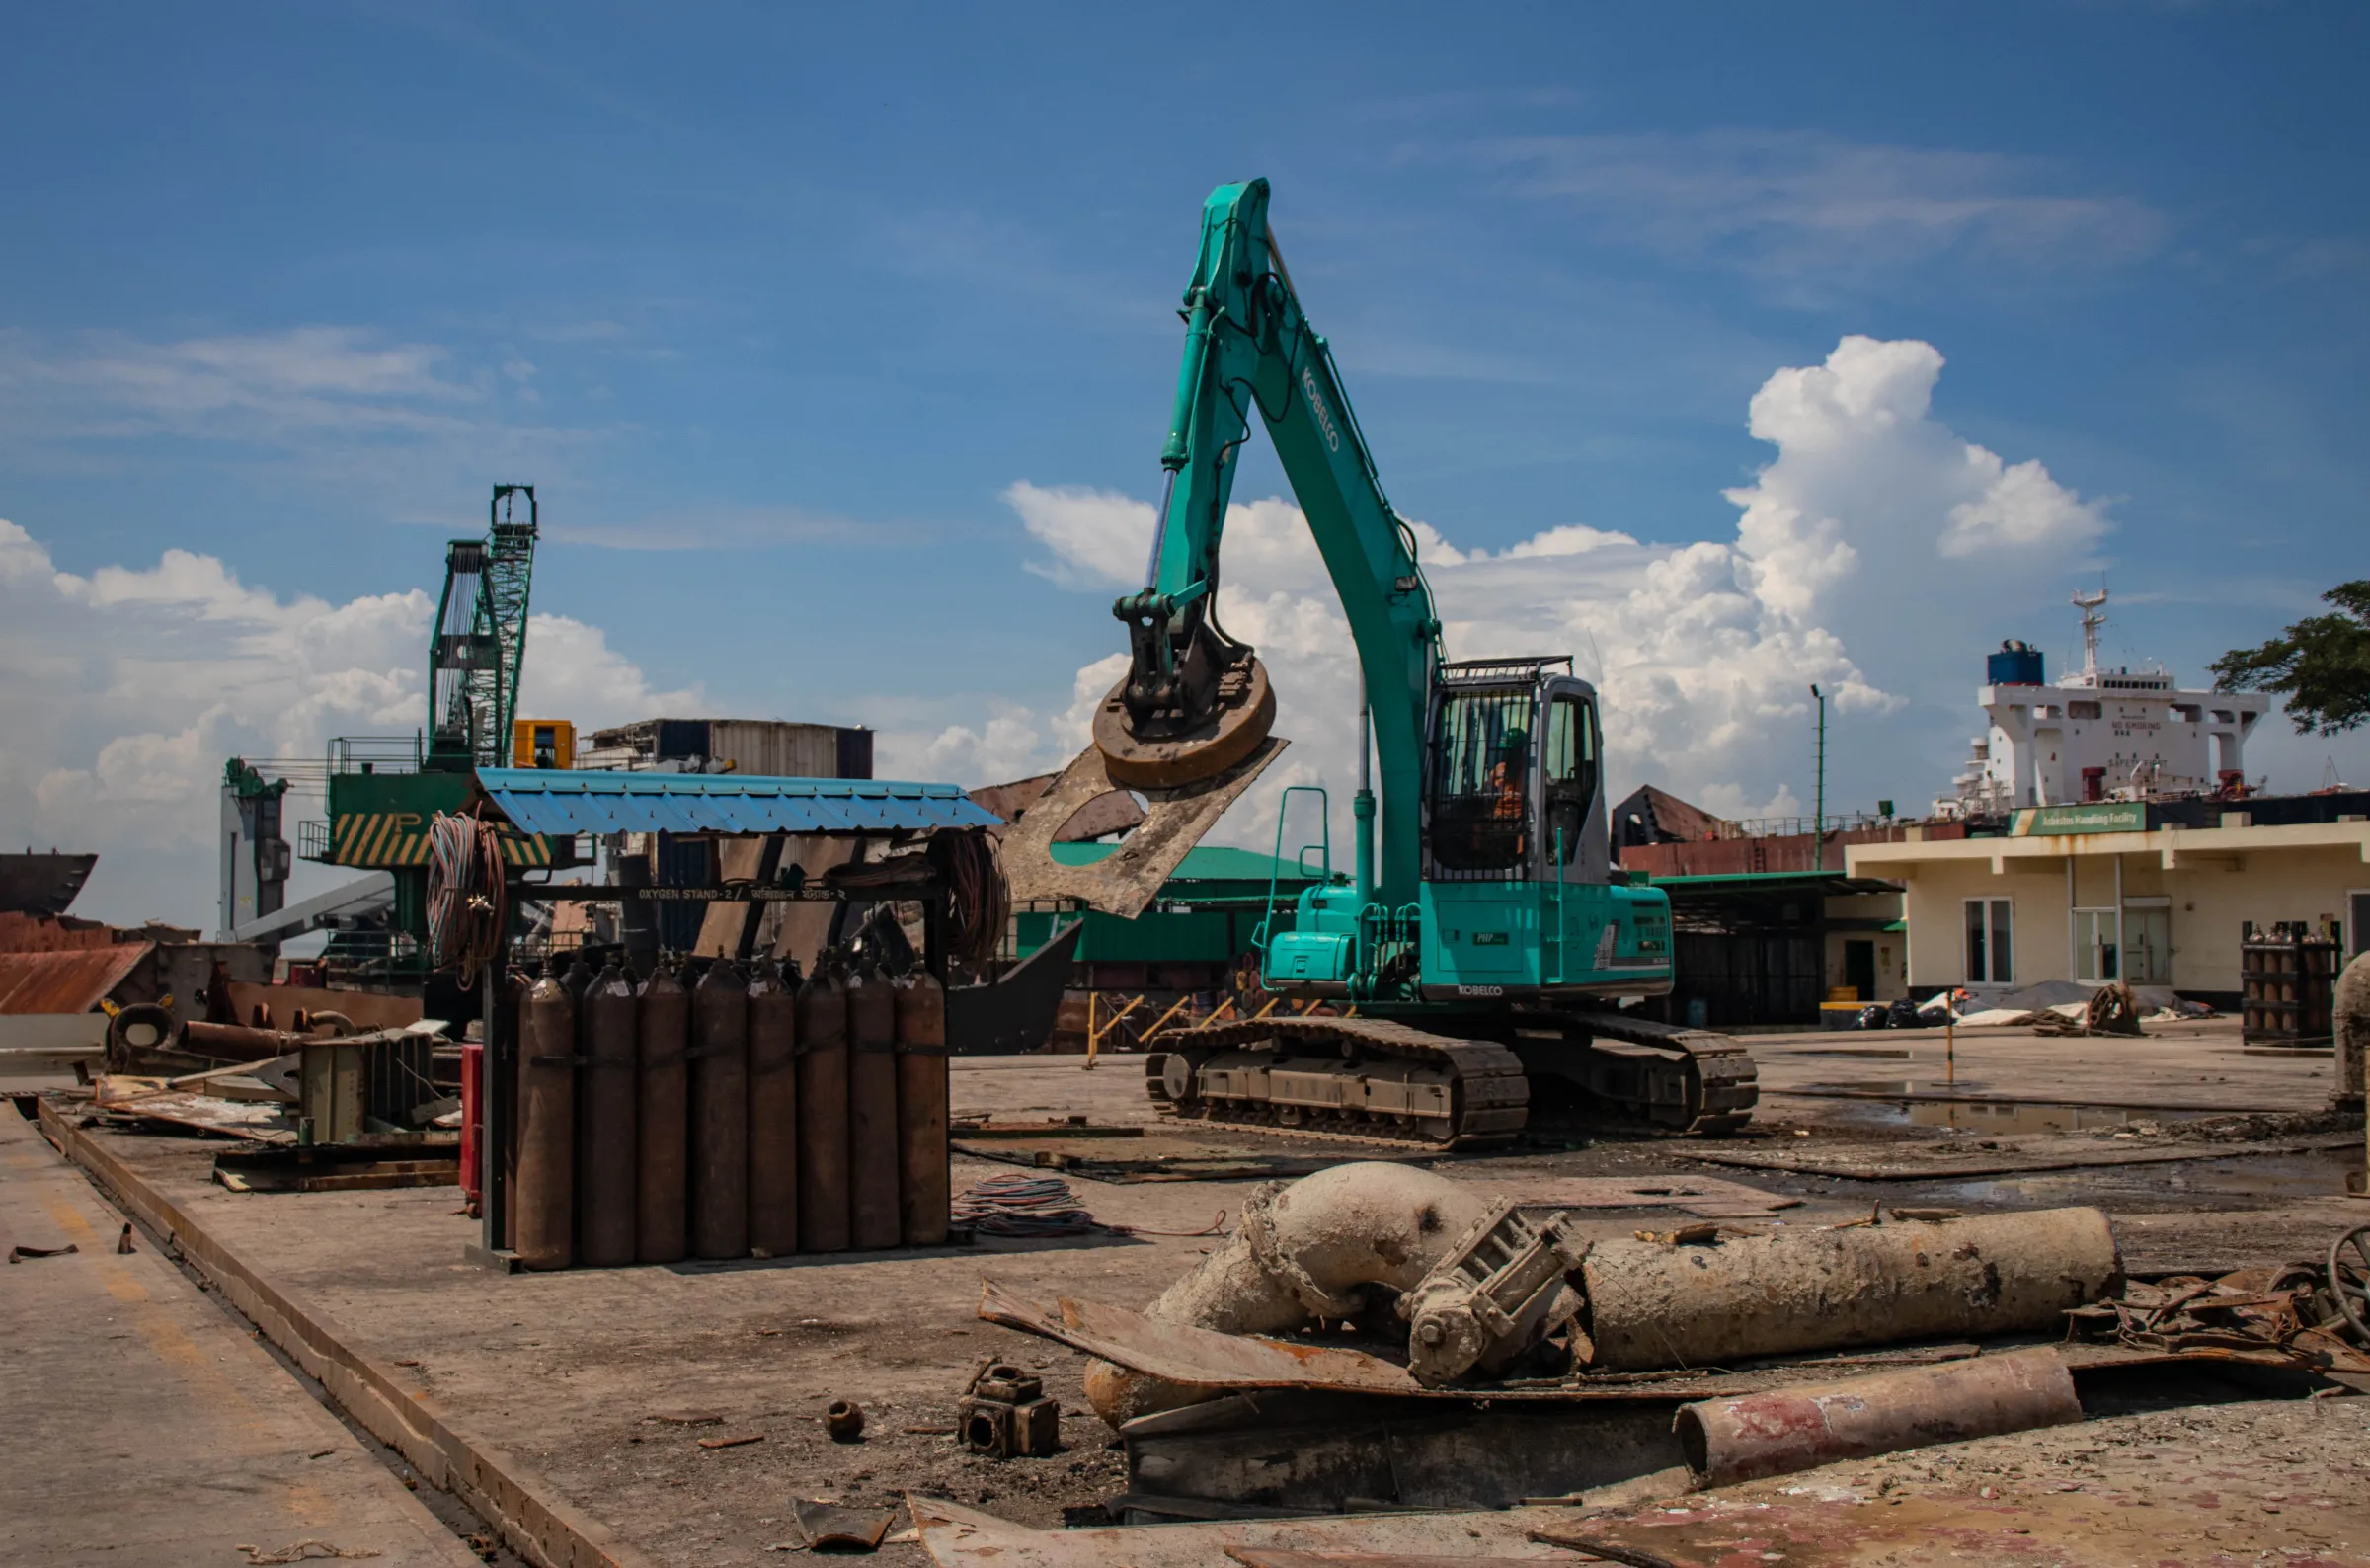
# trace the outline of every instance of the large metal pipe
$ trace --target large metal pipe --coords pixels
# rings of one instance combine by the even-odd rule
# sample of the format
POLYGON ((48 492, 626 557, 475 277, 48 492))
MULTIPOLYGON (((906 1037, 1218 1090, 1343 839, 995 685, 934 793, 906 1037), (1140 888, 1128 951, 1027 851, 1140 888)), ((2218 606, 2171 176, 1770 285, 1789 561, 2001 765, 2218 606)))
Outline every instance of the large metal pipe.
POLYGON ((917 966, 895 986, 895 1010, 899 1152, 901 1157, 901 1238, 907 1246, 936 1246, 947 1240, 951 1201, 948 1137, 950 1096, 944 986, 926 968, 917 966))
POLYGON ((1698 1487, 1711 1487, 1806 1469, 1819 1464, 2081 1421, 2085 1418, 2069 1370, 2054 1350, 2040 1348, 1688 1404, 1676 1414, 1674 1431, 1698 1487))
POLYGON ((749 1240, 757 1257, 786 1257, 798 1249, 796 995, 770 955, 759 960, 751 977, 747 997, 749 1068, 749 1240))
POLYGON ((797 994, 797 1139, 799 1235, 802 1251, 829 1252, 847 1249, 850 1239, 849 1159, 849 1058, 846 996, 833 963, 821 960, 797 994))
POLYGON ((852 1245, 861 1251, 897 1247, 902 1231, 895 995, 891 981, 866 958, 848 986, 850 1205, 852 1245))
POLYGON ((636 1262, 638 1044, 638 1005, 631 977, 612 959, 588 985, 579 1005, 585 1066, 579 1076, 577 1161, 578 1248, 580 1262, 592 1267, 619 1267, 636 1262))
POLYGON ((731 960, 718 958, 693 991, 693 1047, 689 1054, 689 1224, 692 1255, 705 1260, 726 1260, 749 1255, 749 1134, 747 1031, 747 980, 731 960))
POLYGON ((1936 1221, 1790 1229, 1698 1246, 1617 1238, 1593 1245, 1582 1267, 1596 1368, 1618 1371, 1714 1367, 1762 1356, 1940 1337, 1971 1337, 2061 1328, 2063 1311, 2109 1295, 2123 1281, 2119 1253, 2105 1215, 2094 1208, 2070 1208, 1936 1221))
POLYGON ((636 1256, 642 1264, 664 1264, 682 1260, 686 1250, 686 1055, 689 1027, 689 997, 671 969, 662 963, 638 995, 639 1087, 638 1130, 639 1152, 636 1256))
POLYGON ((516 1182, 514 1200, 514 1247, 524 1267, 536 1270, 565 1270, 573 1261, 574 1125, 577 1054, 575 1005, 561 980, 547 969, 519 1000, 519 1123, 516 1182))

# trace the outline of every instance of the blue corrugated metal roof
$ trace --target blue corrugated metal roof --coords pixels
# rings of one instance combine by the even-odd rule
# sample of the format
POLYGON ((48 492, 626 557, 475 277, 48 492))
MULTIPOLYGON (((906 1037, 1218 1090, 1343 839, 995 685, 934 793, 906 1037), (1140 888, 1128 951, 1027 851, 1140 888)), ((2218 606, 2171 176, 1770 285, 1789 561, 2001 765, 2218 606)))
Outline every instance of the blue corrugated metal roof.
POLYGON ((476 775, 481 788, 508 820, 524 833, 551 834, 666 831, 679 833, 851 833, 999 825, 1001 821, 973 802, 954 784, 741 775, 480 768, 476 775))

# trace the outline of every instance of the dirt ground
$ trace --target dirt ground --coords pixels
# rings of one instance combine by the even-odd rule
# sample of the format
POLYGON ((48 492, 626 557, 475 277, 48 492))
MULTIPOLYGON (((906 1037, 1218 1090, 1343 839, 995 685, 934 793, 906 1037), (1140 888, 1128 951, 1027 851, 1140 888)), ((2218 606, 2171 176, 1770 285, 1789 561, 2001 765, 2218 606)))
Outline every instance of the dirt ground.
MULTIPOLYGON (((1096 1522, 1123 1480, 1109 1433, 1084 1405, 1076 1353, 981 1322, 973 1314, 983 1279, 1032 1300, 1073 1296, 1141 1306, 1209 1248, 1254 1182, 1092 1180, 1090 1165, 1064 1173, 1096 1218, 1137 1232, 854 1256, 505 1277, 462 1260, 475 1231, 449 1188, 336 1194, 235 1194, 209 1183, 209 1142, 109 1134, 107 1145, 212 1231, 502 1449, 513 1451, 659 1564, 757 1564, 796 1541, 794 1498, 893 1505, 908 1490, 948 1497, 1035 1527, 1096 1522), (1035 1368, 1064 1407, 1064 1453, 1000 1464, 965 1454, 952 1436, 955 1402, 971 1370, 990 1355, 1035 1368), (819 1423, 825 1405, 844 1397, 868 1412, 864 1441, 834 1445, 819 1423), (761 1441, 709 1450, 700 1440, 754 1436, 761 1441)), ((2327 1105, 2329 1058, 2249 1055, 2227 1026, 2176 1026, 2142 1042, 2036 1040, 2028 1033, 1963 1032, 1948 1064, 1934 1034, 1756 1037, 1764 1109, 1750 1135, 1722 1146, 1776 1157, 1887 1150, 1912 1179, 1879 1182, 1704 1163, 1691 1140, 1563 1133, 1507 1152, 1436 1160, 1437 1169, 1495 1187, 1574 1175, 1717 1177, 1801 1201, 1759 1224, 1816 1224, 1865 1216, 1877 1203, 1983 1211, 2095 1203, 2109 1211, 2132 1270, 2212 1269, 2318 1255, 2370 1209, 2341 1195, 2360 1145, 2228 1156, 2184 1128, 2194 1110, 2307 1113, 2327 1105), (2091 1150, 2207 1155, 2156 1163, 1983 1175, 1915 1175, 1919 1158, 1944 1167, 1981 1147, 1994 1164, 2072 1140, 2091 1150), (1856 1084, 1954 1087, 2044 1103, 2009 1127, 1859 1097, 1856 1084), (2037 1115, 2076 1102, 2145 1107, 2116 1114, 2037 1115)), ((2261 1399, 2259 1387, 2183 1392, 2209 1402, 1843 1468, 1898 1493, 2103 1486, 2214 1493, 2213 1528, 2272 1552, 2343 1550, 2330 1560, 2369 1561, 2363 1400, 2261 1399)), ((1001 1123, 1077 1116, 1144 1136, 977 1141, 999 1158, 956 1157, 956 1189, 1039 1156, 1139 1165, 1183 1156, 1220 1166, 1296 1156, 1306 1165, 1367 1156, 1362 1145, 1152 1125, 1138 1058, 957 1060, 956 1109, 1001 1123)), ((1622 1235, 1673 1214, 1645 1209, 1581 1214, 1583 1232, 1622 1235)), ((919 1561, 918 1547, 891 1545, 893 1559, 919 1561)))

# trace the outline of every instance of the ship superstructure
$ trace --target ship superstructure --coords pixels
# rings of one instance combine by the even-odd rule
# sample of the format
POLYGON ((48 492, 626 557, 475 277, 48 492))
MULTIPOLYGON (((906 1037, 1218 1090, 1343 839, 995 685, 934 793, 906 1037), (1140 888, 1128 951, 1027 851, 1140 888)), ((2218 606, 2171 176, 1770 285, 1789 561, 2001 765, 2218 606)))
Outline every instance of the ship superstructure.
POLYGON ((1973 740, 1973 755, 1935 810, 1941 817, 1996 816, 2016 808, 2103 800, 2141 800, 2188 795, 2245 794, 2244 741, 2272 704, 2268 693, 2181 689, 2163 667, 2101 666, 2097 652, 2108 593, 2102 588, 2072 596, 2083 617, 2084 667, 2053 684, 2045 682, 2043 653, 2020 641, 2009 641, 1987 658, 1987 681, 1977 697, 1990 720, 1987 734, 1973 740))

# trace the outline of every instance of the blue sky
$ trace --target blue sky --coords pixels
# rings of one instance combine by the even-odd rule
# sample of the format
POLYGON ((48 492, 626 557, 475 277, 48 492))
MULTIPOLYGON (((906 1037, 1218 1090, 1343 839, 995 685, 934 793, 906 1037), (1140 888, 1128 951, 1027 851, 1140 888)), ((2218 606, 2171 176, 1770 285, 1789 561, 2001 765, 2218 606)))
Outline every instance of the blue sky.
MULTIPOLYGON (((2322 587, 2365 571, 2359 452, 2370 308, 2361 68, 2370 17, 2350 6, 2099 4, 1885 6, 1295 7, 1210 20, 1110 7, 335 6, 24 8, 0 30, 0 510, 62 574, 149 574, 66 597, 112 647, 175 617, 248 628, 207 656, 254 655, 281 609, 434 588, 442 537, 476 526, 492 480, 537 483, 548 529, 535 602, 584 628, 553 701, 691 699, 716 712, 874 723, 911 765, 980 772, 1058 762, 1077 672, 1120 646, 1106 591, 1011 488, 1152 496, 1200 199, 1219 181, 1265 173, 1297 285, 1334 347, 1394 503, 1471 555, 1579 525, 1664 548, 1739 541, 1739 488, 1779 453, 1748 431, 1748 403, 1782 369, 1823 365, 1847 337, 1931 345, 1943 362, 1923 417, 1959 445, 2032 463, 2092 521, 1989 578, 1936 554, 1860 557, 1793 630, 1830 632, 1876 700, 1837 714, 1829 801, 1925 800, 1960 759, 1982 649, 2009 635, 2072 647, 2071 588, 2107 574, 2112 654, 2162 658, 2182 674, 2307 611, 2322 587), (210 559, 247 596, 234 613, 200 568, 165 569, 168 548, 210 559)), ((43 666, 15 701, 54 707, 0 787, 0 840, 72 834, 169 859, 210 891, 211 806, 192 793, 193 759, 293 740, 253 714, 140 711, 102 649, 75 673, 43 666), (111 783, 106 746, 138 736, 150 773, 111 783)), ((1810 795, 1804 723, 1768 701, 1725 754, 1639 730, 1640 769, 1744 806, 1810 795)), ((2370 776, 2359 738, 2259 745, 2275 785, 2370 776)), ((91 895, 118 916, 167 910, 106 871, 91 895)), ((1285 488, 1263 447, 1236 489, 1246 502, 1285 488)), ((393 631, 357 669, 422 663, 393 631)), ((1603 643, 1636 620, 1546 617, 1603 643)), ((322 725, 368 727, 324 698, 322 725)))

